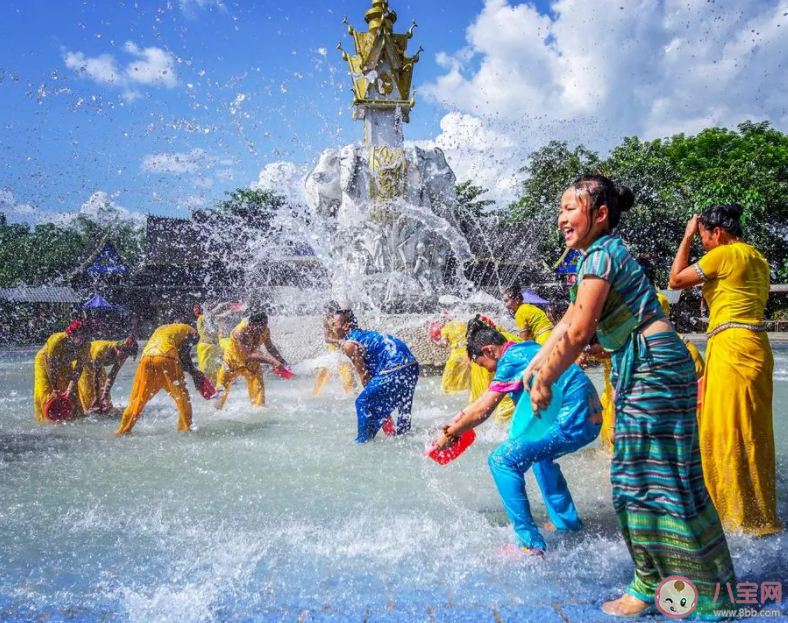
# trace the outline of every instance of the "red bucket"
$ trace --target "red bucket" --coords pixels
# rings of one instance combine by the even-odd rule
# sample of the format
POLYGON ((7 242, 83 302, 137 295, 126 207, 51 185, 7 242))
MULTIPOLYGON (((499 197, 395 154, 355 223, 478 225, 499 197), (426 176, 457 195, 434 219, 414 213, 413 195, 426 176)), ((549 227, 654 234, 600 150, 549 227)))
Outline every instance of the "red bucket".
POLYGON ((216 389, 207 377, 205 377, 202 384, 197 388, 202 397, 207 400, 211 400, 216 397, 217 391, 216 389))
POLYGON ((272 370, 273 373, 282 378, 288 380, 293 378, 294 374, 289 368, 281 367, 273 367, 272 370))
POLYGON ((47 419, 54 421, 66 421, 71 419, 73 411, 71 402, 65 394, 60 394, 48 400, 44 407, 44 413, 47 419))
POLYGON ((424 454, 441 465, 445 465, 459 457, 476 440, 476 434, 474 429, 470 429, 461 435, 459 439, 454 445, 449 448, 444 450, 440 450, 436 448, 434 442, 424 454))

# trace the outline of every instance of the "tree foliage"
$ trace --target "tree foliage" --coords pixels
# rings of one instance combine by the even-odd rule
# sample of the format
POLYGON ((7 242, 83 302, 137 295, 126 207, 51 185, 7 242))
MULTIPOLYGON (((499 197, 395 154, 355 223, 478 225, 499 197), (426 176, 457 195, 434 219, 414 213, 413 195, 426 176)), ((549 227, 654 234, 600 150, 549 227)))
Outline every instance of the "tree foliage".
POLYGON ((488 207, 496 204, 494 200, 482 198, 483 195, 490 191, 488 189, 474 185, 470 179, 455 185, 457 200, 454 211, 455 215, 458 219, 481 217, 489 214, 488 207))
POLYGON ((530 175, 523 185, 521 198, 511 208, 513 220, 530 222, 544 234, 540 250, 547 261, 555 260, 563 249, 555 224, 561 192, 581 173, 598 172, 630 187, 638 201, 632 211, 623 217, 619 232, 635 253, 653 254, 664 272, 669 266, 682 236, 687 219, 693 214, 717 204, 737 202, 743 205, 745 237, 764 254, 780 279, 788 277, 788 137, 766 123, 744 122, 735 130, 711 127, 695 136, 676 135, 664 140, 642 141, 636 137, 625 138, 605 159, 582 146, 570 149, 566 143, 553 142, 533 154, 525 170, 530 175))
POLYGON ((556 261, 563 251, 563 240, 556 227, 556 222, 562 193, 578 176, 596 171, 600 164, 599 155, 581 145, 571 150, 566 142, 551 141, 548 145, 532 153, 528 163, 522 170, 527 176, 522 189, 522 195, 511 207, 511 220, 518 222, 527 222, 533 225, 540 239, 539 248, 542 258, 550 262, 556 261))
POLYGON ((8 223, 4 215, 0 215, 0 287, 9 287, 17 285, 40 285, 60 282, 76 269, 85 258, 87 252, 95 247, 107 234, 121 256, 132 269, 141 262, 144 242, 142 228, 131 223, 101 224, 81 215, 66 225, 45 223, 32 227, 26 223, 8 223))
POLYGON ((222 213, 242 218, 251 224, 264 225, 268 224, 275 213, 286 204, 286 199, 272 191, 261 189, 240 188, 227 193, 228 199, 217 203, 217 210, 222 213))

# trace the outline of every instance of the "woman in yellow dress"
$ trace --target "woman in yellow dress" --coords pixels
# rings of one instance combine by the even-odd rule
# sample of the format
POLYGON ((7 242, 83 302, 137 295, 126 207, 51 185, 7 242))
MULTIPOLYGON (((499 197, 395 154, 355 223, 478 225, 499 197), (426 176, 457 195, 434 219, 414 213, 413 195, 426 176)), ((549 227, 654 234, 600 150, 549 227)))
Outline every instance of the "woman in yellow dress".
POLYGON ((442 322, 434 324, 434 329, 440 328, 439 334, 433 336, 431 327, 431 337, 438 346, 450 348, 449 356, 445 366, 442 378, 441 391, 446 394, 452 394, 470 390, 471 384, 471 364, 467 355, 466 342, 466 324, 461 320, 454 319, 442 322))
POLYGON ((218 406, 223 407, 228 397, 233 383, 240 376, 246 379, 249 398, 255 408, 265 406, 265 395, 262 364, 267 363, 275 367, 283 367, 287 364, 271 340, 267 313, 259 312, 241 321, 231 333, 227 347, 224 353, 223 365, 219 372, 217 390, 223 392, 218 406), (266 354, 259 349, 263 345, 270 354, 266 354))
POLYGON ((704 382, 705 386, 698 427, 705 482, 725 528, 753 535, 764 535, 780 532, 783 527, 776 510, 776 469, 772 406, 773 390, 773 358, 763 319, 770 286, 770 269, 764 257, 754 248, 743 241, 740 220, 743 213, 741 206, 734 204, 713 207, 690 219, 672 267, 670 285, 678 290, 700 285, 710 313, 704 382), (697 233, 707 253, 695 264, 689 265, 690 246, 697 233))
POLYGON ((130 356, 136 359, 139 347, 136 341, 132 337, 121 341, 94 340, 90 344, 89 358, 84 367, 78 383, 78 395, 84 413, 94 411, 100 414, 109 414, 115 411, 110 393, 120 369, 130 356), (104 368, 111 367, 108 375, 104 368))
POLYGON ((538 307, 523 302, 522 287, 516 284, 506 289, 503 294, 503 303, 507 310, 514 316, 519 332, 520 340, 534 340, 540 345, 544 345, 554 328, 546 313, 538 307))
POLYGON ((72 404, 72 418, 83 415, 77 392, 78 381, 89 355, 89 337, 86 325, 80 321, 73 321, 65 331, 52 334, 36 356, 34 364, 34 413, 36 421, 49 421, 45 413, 44 407, 48 401, 58 395, 65 394, 72 404))
MULTIPOLYGON (((354 393, 356 385, 354 372, 351 363, 339 350, 343 341, 338 338, 333 325, 334 314, 342 308, 336 301, 331 301, 324 306, 326 315, 323 322, 324 334, 324 340, 328 346, 328 351, 343 359, 339 364, 338 370, 344 394, 348 395, 354 393)), ((319 396, 331 376, 331 370, 321 365, 318 370, 313 391, 313 396, 319 396)))
POLYGON ((194 305, 194 311, 197 318, 197 331, 199 335, 199 341, 196 348, 198 365, 199 370, 206 375, 212 384, 216 385, 218 373, 222 363, 223 351, 219 343, 219 330, 212 313, 204 313, 201 305, 194 305))
POLYGON ((151 336, 143 350, 139 366, 136 371, 129 403, 124 412, 116 436, 130 433, 147 403, 162 389, 168 392, 175 402, 179 413, 177 431, 191 431, 192 417, 192 408, 189 393, 186 387, 185 373, 190 373, 197 388, 201 386, 205 377, 193 363, 190 352, 192 347, 198 343, 199 336, 196 330, 188 324, 176 323, 158 327, 151 336))
MULTIPOLYGON (((471 390, 468 404, 473 403, 488 390, 495 374, 490 372, 483 367, 475 363, 471 363, 471 390)), ((515 409, 515 405, 510 396, 506 395, 501 401, 495 411, 494 415, 496 423, 503 424, 507 424, 511 419, 515 409)), ((480 319, 491 328, 495 329, 505 337, 508 342, 519 342, 524 341, 519 337, 506 331, 501 328, 488 318, 481 316, 480 319)))

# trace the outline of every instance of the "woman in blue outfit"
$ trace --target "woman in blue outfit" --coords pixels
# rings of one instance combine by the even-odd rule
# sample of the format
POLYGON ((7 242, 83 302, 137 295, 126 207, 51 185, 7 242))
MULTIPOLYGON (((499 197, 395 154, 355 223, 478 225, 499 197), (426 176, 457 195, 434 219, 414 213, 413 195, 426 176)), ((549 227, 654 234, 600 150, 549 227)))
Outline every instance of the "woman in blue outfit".
POLYGON ((343 340, 342 350, 352 361, 358 373, 364 388, 355 401, 358 423, 358 435, 355 443, 363 443, 372 440, 385 421, 397 409, 396 434, 407 433, 411 427, 411 412, 414 393, 420 370, 418 363, 408 347, 397 338, 372 331, 363 331, 359 329, 354 313, 350 310, 339 310, 334 316, 334 329, 338 339, 343 340))
MULTIPOLYGON (((574 365, 555 382, 564 396, 555 422, 542 437, 534 439, 526 433, 499 446, 489 457, 489 466, 516 535, 517 546, 526 554, 543 554, 546 544, 532 518, 525 488, 525 473, 532 467, 551 521, 557 529, 578 530, 581 524, 566 482, 555 459, 576 451, 596 439, 600 432, 602 408, 595 387, 579 367, 574 365)), ((507 393, 516 404, 524 394, 522 374, 541 347, 533 341, 511 343, 478 316, 468 323, 467 349, 471 360, 494 374, 490 387, 480 398, 461 411, 452 423, 444 428, 436 442, 437 448, 447 448, 454 444, 462 433, 479 425, 489 417, 507 393)))

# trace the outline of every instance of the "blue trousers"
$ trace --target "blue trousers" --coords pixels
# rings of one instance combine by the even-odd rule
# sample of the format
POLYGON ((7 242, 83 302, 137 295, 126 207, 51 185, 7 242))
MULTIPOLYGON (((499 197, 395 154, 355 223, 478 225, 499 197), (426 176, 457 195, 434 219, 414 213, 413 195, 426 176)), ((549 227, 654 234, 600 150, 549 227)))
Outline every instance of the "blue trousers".
POLYGON ((492 475, 502 499, 505 511, 513 525, 517 541, 521 546, 544 550, 547 546, 533 520, 525 488, 525 472, 532 467, 550 519, 557 529, 580 529, 581 523, 567 485, 559 466, 554 459, 577 450, 591 442, 599 435, 600 425, 586 422, 580 429, 571 434, 567 433, 556 422, 542 439, 530 440, 523 437, 505 442, 490 454, 488 462, 492 475))
POLYGON ((357 398, 355 403, 358 423, 358 435, 355 443, 364 443, 372 440, 375 436, 385 420, 392 414, 394 410, 398 410, 398 418, 396 424, 397 435, 408 432, 411 427, 411 414, 413 398, 420 371, 418 364, 413 364, 390 373, 378 375, 372 378, 357 398))

